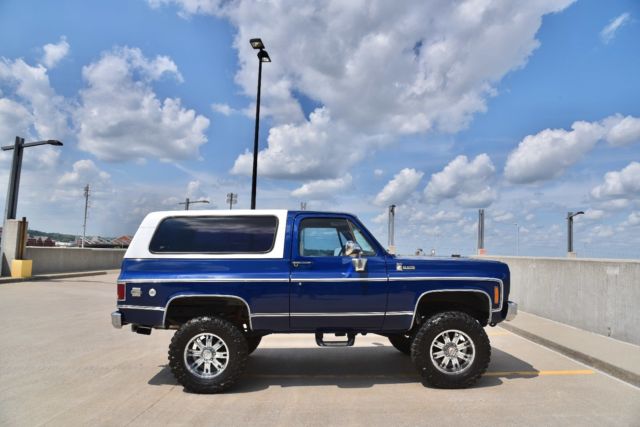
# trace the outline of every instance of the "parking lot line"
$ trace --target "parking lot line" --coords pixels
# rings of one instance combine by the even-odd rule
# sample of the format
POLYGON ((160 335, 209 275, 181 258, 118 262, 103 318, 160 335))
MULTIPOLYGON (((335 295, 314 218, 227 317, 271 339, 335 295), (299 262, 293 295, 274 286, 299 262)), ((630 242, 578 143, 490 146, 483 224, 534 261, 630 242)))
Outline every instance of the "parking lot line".
MULTIPOLYGON (((375 375, 367 374, 257 374, 251 375, 252 378, 271 379, 350 379, 365 378, 378 379, 392 377, 397 378, 398 376, 409 377, 413 377, 417 375, 407 373, 405 374, 396 374, 392 375, 382 374, 375 375)), ((487 372, 482 376, 507 376, 511 375, 530 376, 563 376, 590 375, 596 373, 591 370, 548 370, 536 371, 532 370, 530 371, 491 371, 487 372)))
POLYGON ((493 371, 487 372, 482 376, 506 376, 511 375, 534 376, 561 376, 584 375, 590 375, 596 373, 592 370, 544 370, 540 371, 501 371, 503 372, 493 371))

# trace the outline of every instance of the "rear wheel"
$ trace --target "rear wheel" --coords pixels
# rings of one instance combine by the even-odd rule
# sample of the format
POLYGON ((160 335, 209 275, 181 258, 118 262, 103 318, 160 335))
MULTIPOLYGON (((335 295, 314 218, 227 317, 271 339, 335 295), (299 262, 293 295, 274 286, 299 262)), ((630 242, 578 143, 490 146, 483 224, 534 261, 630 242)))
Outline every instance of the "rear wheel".
POLYGON ((433 316, 424 323, 417 332, 412 344, 411 353, 413 362, 427 384, 439 388, 466 388, 476 383, 486 370, 490 360, 491 350, 489 340, 483 328, 478 321, 466 313, 453 311, 440 313, 433 316))
POLYGON ((187 390, 198 393, 217 393, 225 390, 232 386, 245 369, 248 353, 247 341, 239 328, 227 321, 216 317, 199 317, 191 320, 182 325, 174 335, 169 346, 169 364, 175 377, 187 390))
POLYGON ((403 353, 407 355, 411 355, 411 351, 412 337, 407 334, 398 334, 396 335, 392 335, 388 336, 390 343, 398 350, 403 353))

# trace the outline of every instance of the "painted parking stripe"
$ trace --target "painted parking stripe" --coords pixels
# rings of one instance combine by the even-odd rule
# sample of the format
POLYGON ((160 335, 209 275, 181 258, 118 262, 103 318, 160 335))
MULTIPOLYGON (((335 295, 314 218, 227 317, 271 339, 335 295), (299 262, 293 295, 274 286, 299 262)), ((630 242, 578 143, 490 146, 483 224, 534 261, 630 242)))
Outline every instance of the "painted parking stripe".
MULTIPOLYGON (((382 378, 390 378, 405 377, 410 378, 414 377, 418 378, 417 374, 404 373, 391 375, 387 374, 345 374, 341 375, 337 374, 310 374, 306 375, 302 374, 261 374, 249 375, 254 378, 273 379, 355 379, 372 378, 370 379, 382 378)), ((534 376, 559 376, 590 375, 596 373, 591 370, 544 370, 542 371, 493 371, 487 372, 482 376, 507 376, 511 375, 534 376)))
POLYGON ((561 376, 584 375, 590 375, 596 373, 592 370, 549 370, 535 371, 494 371, 486 372, 483 376, 507 376, 511 375, 534 376, 561 376))

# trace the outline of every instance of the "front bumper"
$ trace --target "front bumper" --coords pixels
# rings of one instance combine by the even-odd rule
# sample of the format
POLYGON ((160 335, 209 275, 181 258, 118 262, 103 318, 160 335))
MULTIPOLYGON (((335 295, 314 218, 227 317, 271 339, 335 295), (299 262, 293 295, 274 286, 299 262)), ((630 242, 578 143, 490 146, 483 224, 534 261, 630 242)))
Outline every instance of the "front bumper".
POLYGON ((119 311, 115 311, 111 313, 111 321, 114 328, 121 329, 123 325, 122 320, 122 315, 119 311))
POLYGON ((514 319, 517 315, 518 311, 518 307, 517 303, 510 301, 508 301, 507 312, 505 319, 506 321, 510 321, 514 319))

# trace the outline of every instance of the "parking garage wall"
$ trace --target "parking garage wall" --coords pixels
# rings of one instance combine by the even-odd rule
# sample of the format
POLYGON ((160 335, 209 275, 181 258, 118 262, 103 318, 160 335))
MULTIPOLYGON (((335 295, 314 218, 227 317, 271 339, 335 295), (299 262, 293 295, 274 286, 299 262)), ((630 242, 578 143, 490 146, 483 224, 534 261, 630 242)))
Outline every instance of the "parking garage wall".
POLYGON ((524 311, 586 330, 635 344, 640 346, 640 260, 626 260, 576 259, 493 256, 482 256, 507 263, 511 272, 511 299, 519 304, 519 308, 524 311))
POLYGON ((105 249, 83 248, 38 247, 27 247, 25 251, 25 258, 33 260, 33 275, 44 274, 103 270, 119 269, 126 249, 105 249))

